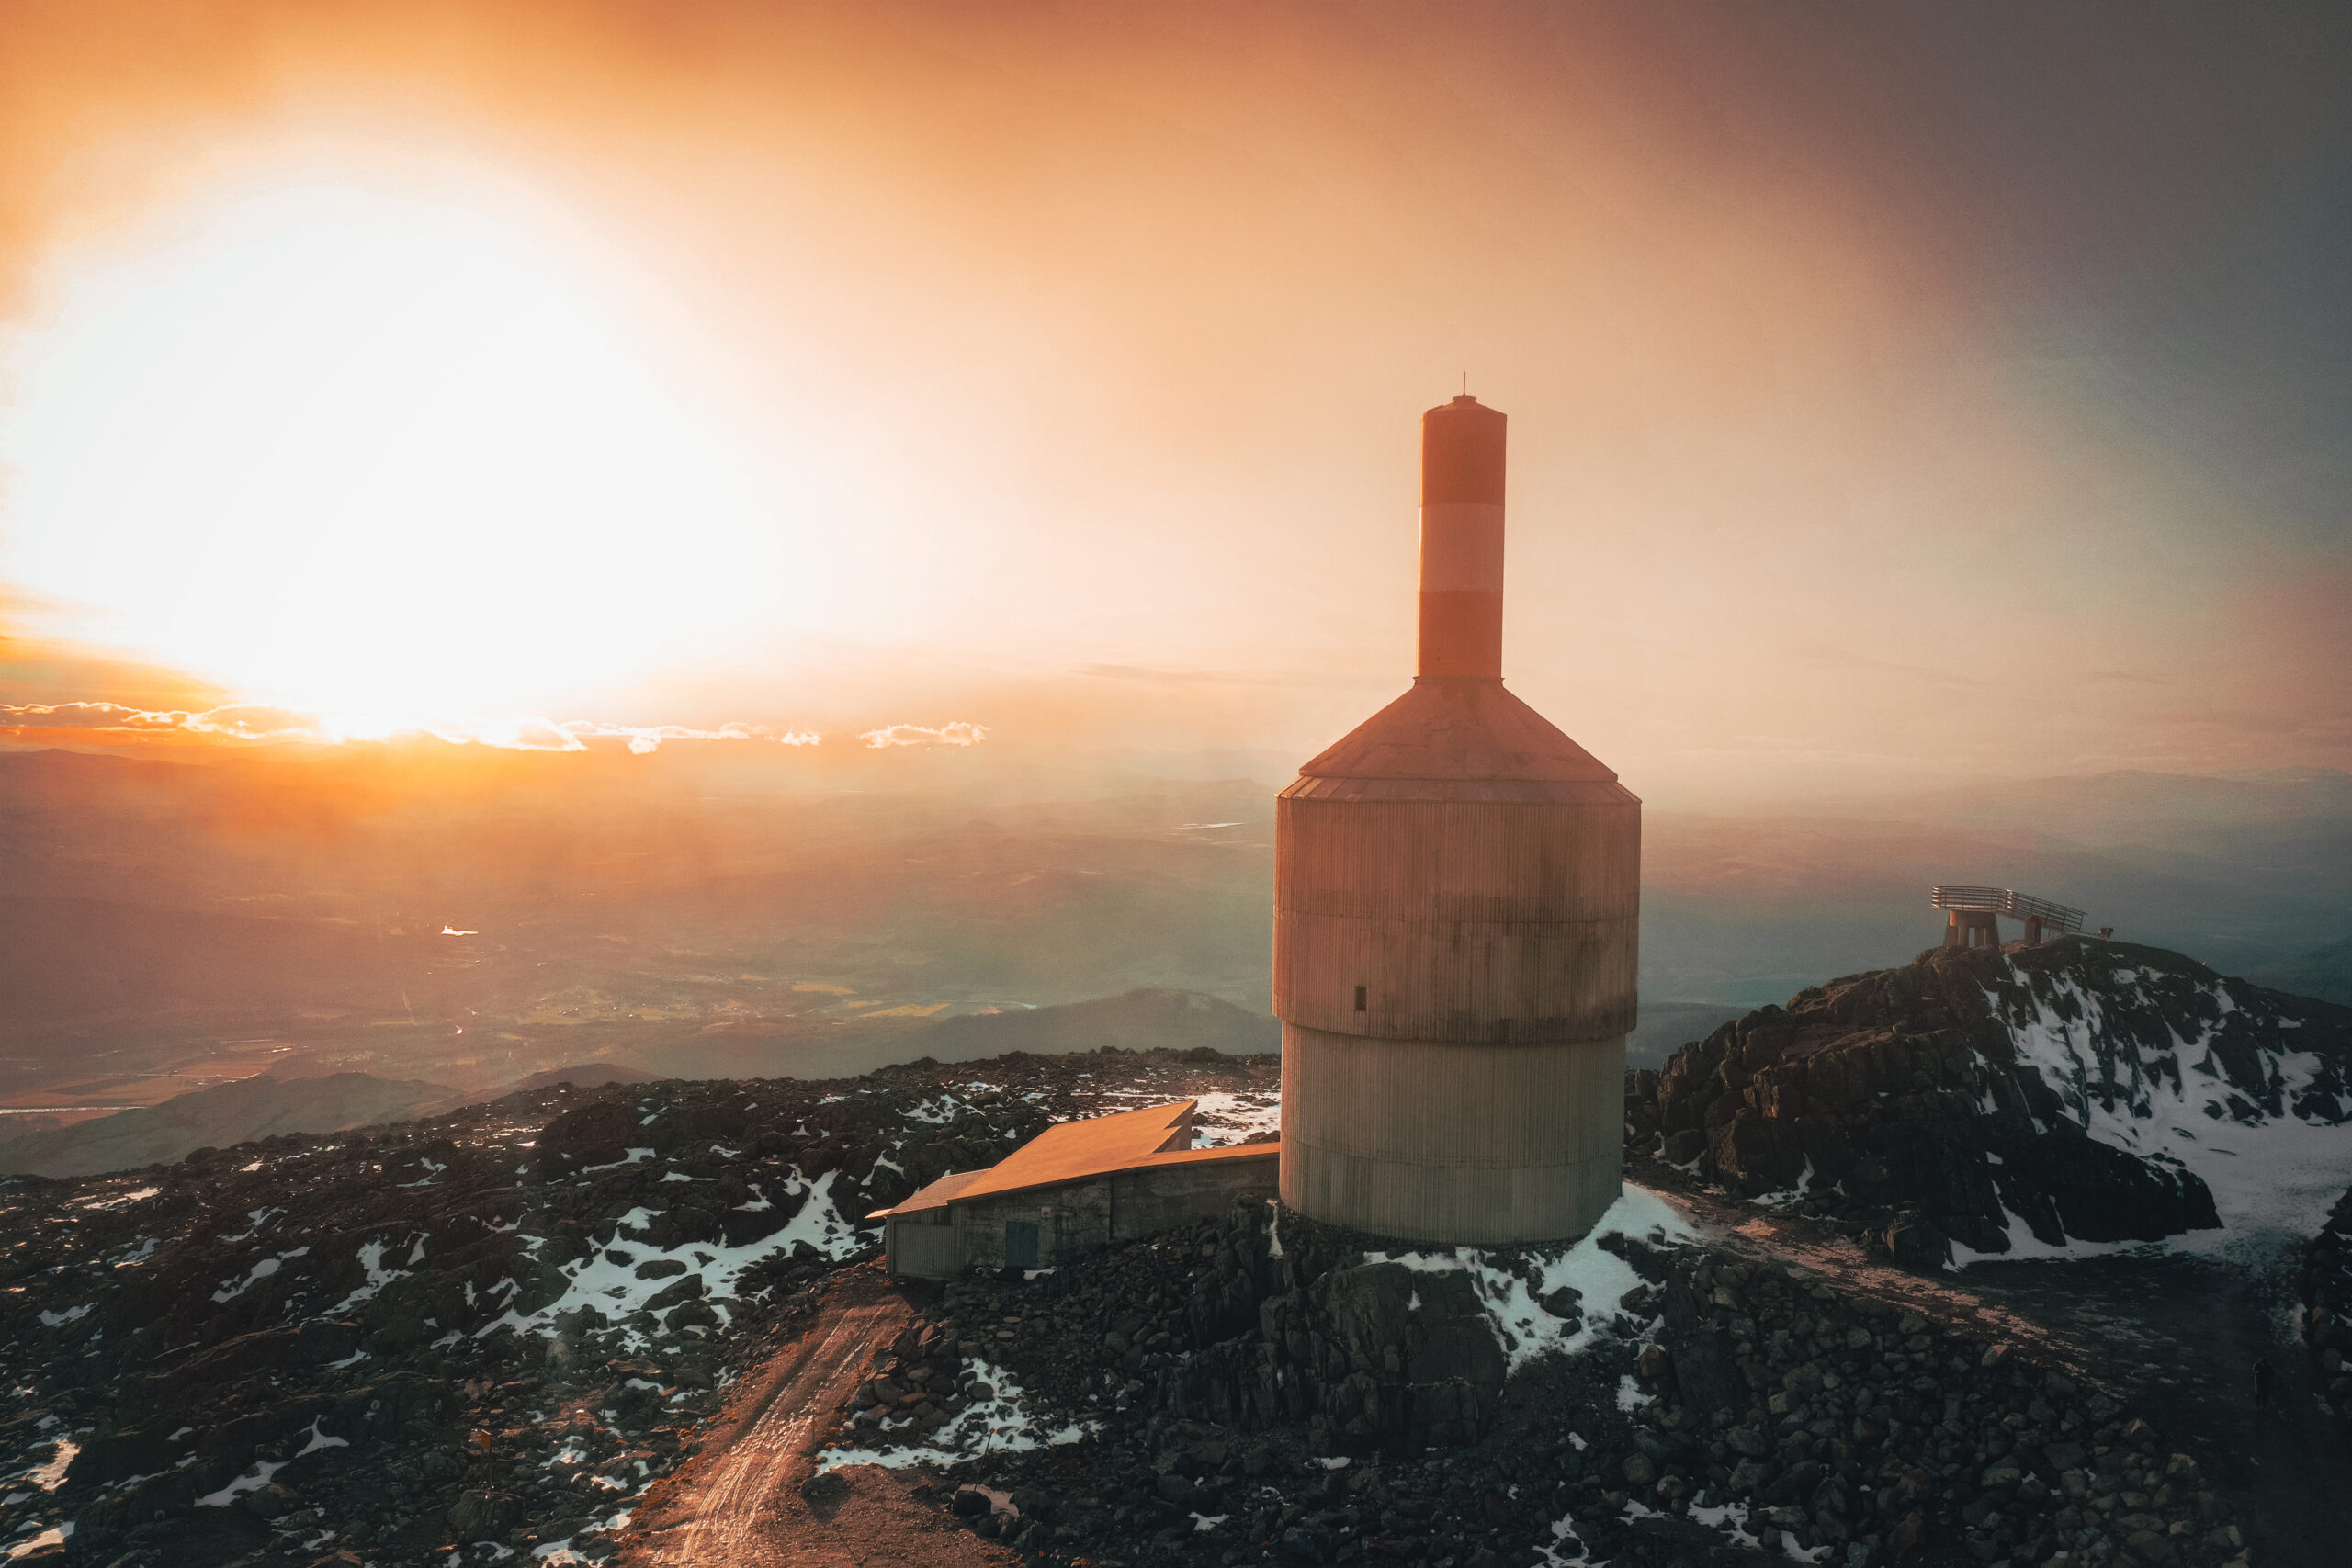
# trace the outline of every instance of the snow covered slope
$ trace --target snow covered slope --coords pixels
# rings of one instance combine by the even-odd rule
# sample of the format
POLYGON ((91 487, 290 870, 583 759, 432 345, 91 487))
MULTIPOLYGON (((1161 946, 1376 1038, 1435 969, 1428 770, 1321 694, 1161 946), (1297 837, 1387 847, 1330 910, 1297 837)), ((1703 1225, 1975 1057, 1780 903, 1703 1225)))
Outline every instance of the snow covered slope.
POLYGON ((2030 947, 1928 952, 1908 966, 1844 978, 1747 1017, 1679 1050, 1660 1075, 1629 1075, 1629 1135, 1751 1197, 1803 1191, 1834 1213, 1875 1218, 1914 1208, 1928 1224, 1913 1229, 1924 1262, 1951 1240, 1963 1255, 2043 1252, 2266 1224, 2305 1230, 2352 1173, 2352 1010, 2267 990, 2165 951, 2084 938, 2030 947))

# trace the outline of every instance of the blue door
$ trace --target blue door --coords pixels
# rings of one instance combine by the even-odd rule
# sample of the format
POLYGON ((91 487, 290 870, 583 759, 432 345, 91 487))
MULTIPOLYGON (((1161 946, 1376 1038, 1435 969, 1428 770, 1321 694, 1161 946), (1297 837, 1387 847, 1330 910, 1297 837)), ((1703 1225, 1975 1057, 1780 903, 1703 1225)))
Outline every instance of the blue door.
POLYGON ((1007 1267, 1024 1269, 1039 1268, 1039 1228, 1036 1223, 1025 1221, 1007 1221, 1005 1226, 1004 1256, 1007 1267))

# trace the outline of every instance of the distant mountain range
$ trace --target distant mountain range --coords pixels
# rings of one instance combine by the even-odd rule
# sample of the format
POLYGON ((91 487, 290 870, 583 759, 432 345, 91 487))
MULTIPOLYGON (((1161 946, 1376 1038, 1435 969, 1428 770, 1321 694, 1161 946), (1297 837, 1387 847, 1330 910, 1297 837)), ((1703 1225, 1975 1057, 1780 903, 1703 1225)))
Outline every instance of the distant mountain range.
POLYGON ((443 1113, 501 1094, 536 1092, 565 1082, 582 1089, 618 1083, 654 1081, 652 1075, 617 1064, 595 1063, 540 1072, 500 1089, 467 1094, 440 1084, 390 1080, 352 1071, 318 1077, 258 1077, 184 1094, 152 1107, 134 1109, 0 1142, 0 1173, 70 1177, 175 1162, 200 1147, 224 1148, 288 1133, 321 1134, 443 1113))
POLYGON ((2315 949, 2281 963, 2261 966, 2250 972, 2247 977, 2272 988, 2352 1006, 2352 936, 2315 949))
MULTIPOLYGON (((391 1080, 352 1071, 314 1077, 258 1077, 184 1094, 154 1106, 125 1111, 0 1142, 0 1174, 79 1176, 176 1160, 201 1147, 221 1148, 288 1133, 325 1134, 365 1125, 436 1115, 509 1093, 534 1093, 565 1082, 582 1089, 617 1083, 655 1081, 655 1075, 621 1063, 594 1062, 539 1071, 513 1083, 469 1092, 433 1083, 391 1080)), ((898 1030, 888 1034, 890 1060, 951 1062, 1018 1054, 1059 1055, 1111 1048, 1261 1054, 1279 1049, 1279 1023, 1201 992, 1141 987, 1120 996, 1066 1005, 944 1019, 898 1030)), ((821 1077, 838 1070, 831 1055, 811 1052, 801 1064, 803 1077, 821 1077)), ((869 1068, 876 1047, 870 1042, 833 1054, 869 1068)))
POLYGON ((1057 1054, 1108 1047, 1129 1049, 1208 1049, 1236 1055, 1280 1050, 1280 1024, 1272 1015, 1254 1013, 1203 992, 1155 987, 1135 989, 1117 997, 1046 1008, 946 1018, 906 1038, 906 1046, 935 1060, 951 1062, 1017 1053, 1057 1054))
MULTIPOLYGON (((0 1051, 21 1106, 148 1101, 236 1073, 349 1070, 481 1090, 570 1062, 601 1059, 689 1077, 859 1070, 911 1055, 986 1050, 952 1029, 925 1046, 910 1043, 922 1029, 1145 990, 1216 996, 1269 1032, 1272 798, 1263 757, 1197 758, 1199 777, 961 755, 921 769, 844 773, 854 761, 664 750, 645 758, 389 748, 225 752, 200 765, 51 750, 0 754, 0 1051)), ((1953 880, 2013 886, 2089 909, 2092 923, 2297 992, 2340 997, 2345 969, 2323 944, 2352 931, 2352 773, 2290 770, 2207 777, 2124 772, 1738 813, 1647 812, 1638 1066, 1741 1011, 1857 968, 1898 966, 1940 933, 1928 889, 1953 880)))
POLYGON ((125 1111, 0 1143, 0 1173, 78 1176, 172 1162, 200 1147, 222 1147, 287 1133, 323 1133, 413 1117, 458 1094, 448 1086, 412 1081, 392 1081, 358 1073, 341 1073, 317 1078, 257 1077, 188 1093, 152 1107, 125 1111))

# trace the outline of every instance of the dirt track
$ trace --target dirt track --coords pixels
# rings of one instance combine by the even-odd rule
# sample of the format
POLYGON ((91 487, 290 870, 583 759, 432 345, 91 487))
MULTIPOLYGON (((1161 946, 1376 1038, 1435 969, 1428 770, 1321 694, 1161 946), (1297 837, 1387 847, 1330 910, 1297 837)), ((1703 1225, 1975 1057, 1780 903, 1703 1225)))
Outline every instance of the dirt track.
POLYGON ((620 1560, 626 1568, 852 1568, 888 1564, 972 1568, 1007 1563, 1012 1556, 947 1523, 934 1507, 910 1495, 914 1478, 869 1467, 842 1470, 846 1491, 812 1504, 799 1488, 815 1472, 815 1454, 833 1428, 874 1354, 888 1346, 912 1316, 905 1297, 871 1265, 843 1271, 834 1281, 814 1323, 757 1374, 743 1380, 696 1453, 649 1494, 624 1541, 620 1560))
POLYGON ((2064 1317, 2011 1299, 2009 1292, 1992 1287, 1981 1269, 1925 1276, 1866 1256, 1860 1247, 1825 1224, 1774 1213, 1706 1191, 1661 1190, 1659 1195, 1687 1211, 1713 1244, 1760 1260, 1776 1260, 1838 1282, 1843 1289, 1963 1324, 1996 1340, 2009 1342, 2041 1360, 2113 1390, 2118 1381, 2098 1339, 2064 1317))

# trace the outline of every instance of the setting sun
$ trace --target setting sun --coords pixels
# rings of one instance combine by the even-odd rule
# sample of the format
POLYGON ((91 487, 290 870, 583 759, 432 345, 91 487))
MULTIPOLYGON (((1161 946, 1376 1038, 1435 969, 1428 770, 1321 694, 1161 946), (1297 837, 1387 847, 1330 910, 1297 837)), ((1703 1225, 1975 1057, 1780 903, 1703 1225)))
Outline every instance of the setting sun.
POLYGON ((10 355, 14 396, 0 437, 10 476, 9 575, 105 637, 252 695, 349 711, 441 711, 530 701, 691 657, 753 618, 776 615, 786 592, 779 533, 741 457, 656 366, 608 289, 533 231, 478 209, 360 190, 300 186, 246 197, 177 227, 167 242, 63 274, 44 319, 10 355))

